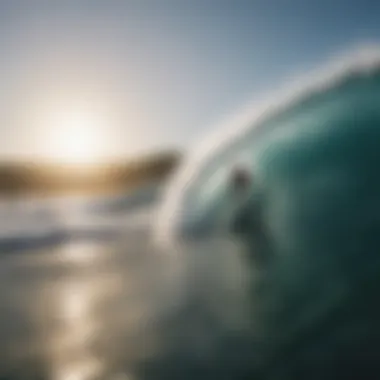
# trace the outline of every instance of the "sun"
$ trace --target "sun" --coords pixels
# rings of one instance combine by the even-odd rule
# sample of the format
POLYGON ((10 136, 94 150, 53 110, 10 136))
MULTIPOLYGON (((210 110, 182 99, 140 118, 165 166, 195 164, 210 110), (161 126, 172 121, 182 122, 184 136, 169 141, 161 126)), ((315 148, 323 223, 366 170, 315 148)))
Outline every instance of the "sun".
MULTIPOLYGON (((20 125, 28 126, 30 133, 23 138, 24 151, 35 159, 59 164, 82 165, 94 165, 107 163, 116 160, 124 154, 125 147, 119 136, 121 129, 124 125, 123 120, 117 104, 111 101, 110 97, 105 97, 95 91, 94 93, 76 90, 70 87, 66 90, 56 91, 56 93, 45 90, 36 91, 36 96, 29 102, 25 102, 25 111, 21 113, 20 125)), ((132 141, 133 133, 128 140, 132 141)))
POLYGON ((87 109, 83 107, 66 106, 50 111, 47 115, 45 122, 45 137, 46 149, 45 147, 46 156, 53 160, 65 163, 76 163, 81 164, 94 163, 102 159, 104 152, 106 126, 101 114, 97 113, 96 109, 87 109))

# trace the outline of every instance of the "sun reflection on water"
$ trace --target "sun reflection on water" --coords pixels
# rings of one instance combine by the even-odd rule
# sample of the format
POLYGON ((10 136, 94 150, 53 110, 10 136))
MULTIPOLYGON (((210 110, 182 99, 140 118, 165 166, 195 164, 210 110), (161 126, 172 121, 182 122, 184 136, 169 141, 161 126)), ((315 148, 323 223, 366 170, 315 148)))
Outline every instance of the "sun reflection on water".
MULTIPOLYGON (((93 311, 98 293, 98 284, 85 276, 81 276, 80 279, 76 278, 61 282, 55 292, 55 301, 56 309, 55 314, 60 326, 58 333, 52 341, 51 353, 52 357, 53 374, 52 378, 55 380, 87 380, 92 379, 102 373, 104 365, 100 359, 91 352, 91 343, 96 334, 99 324, 93 311)), ((74 263, 78 260, 81 264, 93 262, 96 252, 92 252, 90 248, 82 246, 69 245, 67 250, 62 252, 66 259, 74 263)))
POLYGON ((96 243, 70 242, 42 255, 37 262, 27 261, 28 268, 33 270, 33 283, 28 282, 31 289, 27 303, 38 334, 37 340, 33 347, 39 352, 52 380, 132 380, 136 380, 134 372, 140 363, 156 356, 161 349, 160 335, 156 328, 158 319, 163 317, 167 309, 176 307, 181 287, 177 278, 167 265, 167 258, 157 257, 144 252, 141 245, 137 239, 131 243, 128 239, 128 246, 96 243))

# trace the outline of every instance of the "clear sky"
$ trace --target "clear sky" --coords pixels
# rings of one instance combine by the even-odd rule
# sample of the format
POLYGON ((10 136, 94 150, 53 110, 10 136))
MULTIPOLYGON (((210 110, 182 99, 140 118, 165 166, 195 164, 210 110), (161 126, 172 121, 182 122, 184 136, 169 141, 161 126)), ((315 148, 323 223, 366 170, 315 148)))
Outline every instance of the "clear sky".
POLYGON ((376 41, 380 35, 380 1, 325 0, 98 0, 0 0, 0 101, 0 157, 19 157, 63 159, 83 159, 124 157, 158 148, 191 145, 227 113, 239 108, 252 98, 284 81, 287 76, 316 65, 327 57, 362 41, 376 41))

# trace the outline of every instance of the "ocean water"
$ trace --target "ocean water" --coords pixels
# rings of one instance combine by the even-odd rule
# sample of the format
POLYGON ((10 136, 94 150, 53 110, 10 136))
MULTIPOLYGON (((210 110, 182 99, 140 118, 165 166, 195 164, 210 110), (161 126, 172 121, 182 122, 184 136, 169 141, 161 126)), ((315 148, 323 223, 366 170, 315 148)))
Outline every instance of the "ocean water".
POLYGON ((215 262, 221 263, 220 257, 199 254, 190 261, 176 258, 153 247, 150 240, 158 189, 147 191, 142 203, 140 193, 138 202, 133 196, 65 198, 2 200, 0 208, 0 379, 105 380, 188 378, 230 378, 231 372, 241 372, 241 356, 236 352, 247 352, 243 338, 238 338, 238 327, 227 336, 225 326, 241 326, 244 313, 238 306, 244 304, 239 297, 241 275, 237 266, 229 259, 228 266, 235 265, 235 274, 222 298, 217 298, 226 267, 215 272, 215 262), (235 345, 235 355, 226 356, 221 344, 224 339, 235 345), (220 307, 225 311, 225 321, 219 319, 220 307), (226 295, 229 291, 231 304, 226 305, 226 295))
POLYGON ((145 279, 154 282, 160 269, 152 271, 148 264, 144 270, 151 273, 146 278, 139 275, 147 260, 146 242, 139 236, 146 233, 150 219, 141 212, 127 212, 122 216, 91 212, 91 205, 106 204, 106 200, 84 198, 20 199, 12 201, 4 200, 0 205, 0 373, 0 379, 84 379, 97 378, 112 367, 119 359, 126 341, 136 339, 136 322, 149 314, 143 307, 153 307, 152 294, 144 291, 148 286, 155 289, 149 282, 143 283, 145 279), (123 342, 122 333, 132 335, 123 342), (126 239, 129 243, 123 246, 126 239))

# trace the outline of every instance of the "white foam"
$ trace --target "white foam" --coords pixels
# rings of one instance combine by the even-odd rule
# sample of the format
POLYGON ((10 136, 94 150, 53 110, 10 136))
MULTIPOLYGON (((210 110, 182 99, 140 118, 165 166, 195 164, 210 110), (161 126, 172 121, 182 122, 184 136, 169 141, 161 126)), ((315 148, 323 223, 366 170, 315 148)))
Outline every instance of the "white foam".
POLYGON ((19 239, 48 237, 53 233, 66 230, 71 231, 87 229, 88 230, 106 230, 121 231, 139 228, 149 227, 152 221, 153 206, 149 204, 145 206, 141 205, 135 209, 112 215, 97 215, 90 212, 83 206, 92 200, 90 199, 59 198, 39 199, 35 198, 25 199, 21 198, 16 200, 0 199, 0 239, 18 238, 19 239))

